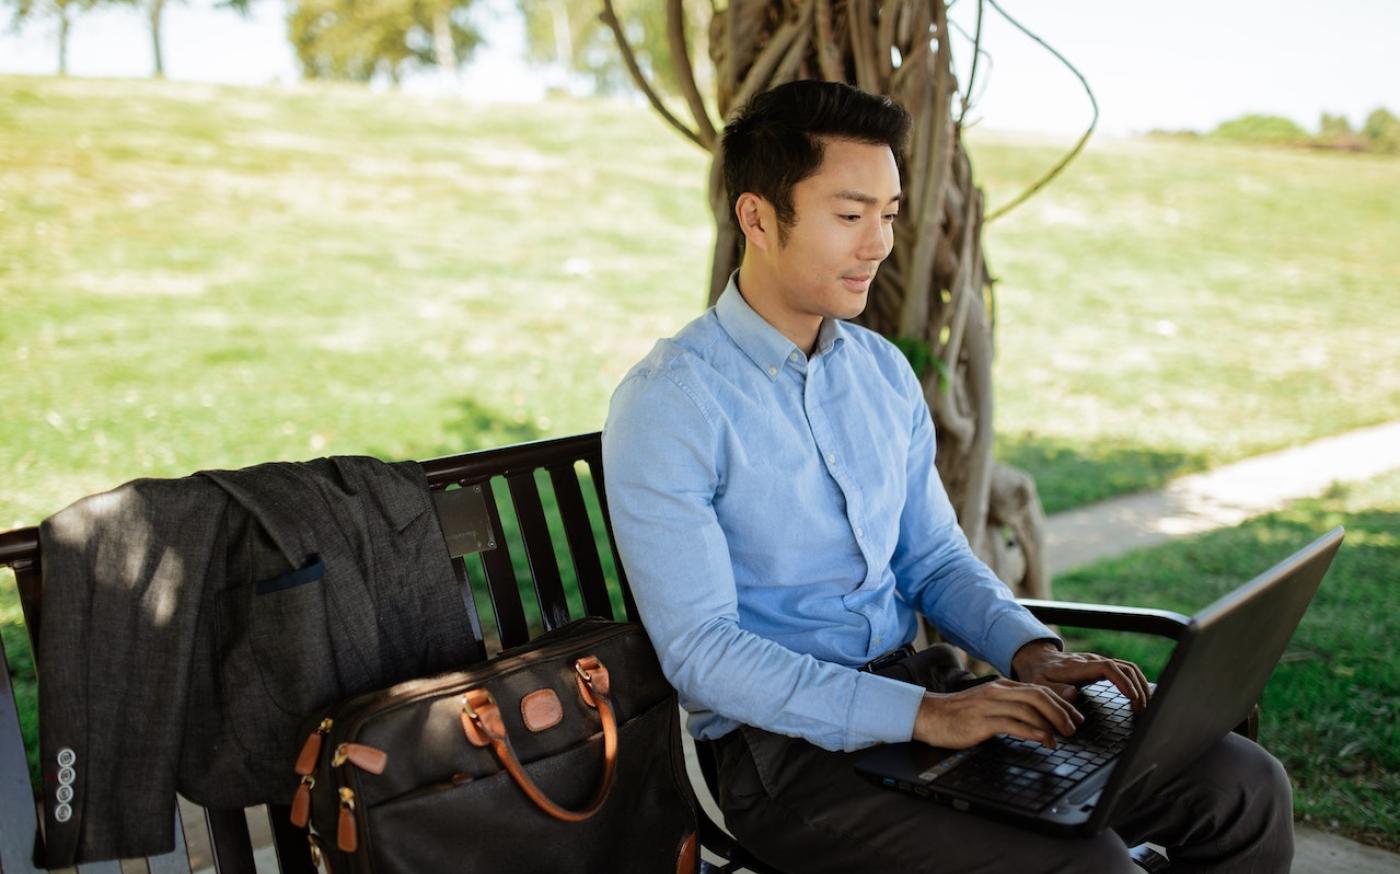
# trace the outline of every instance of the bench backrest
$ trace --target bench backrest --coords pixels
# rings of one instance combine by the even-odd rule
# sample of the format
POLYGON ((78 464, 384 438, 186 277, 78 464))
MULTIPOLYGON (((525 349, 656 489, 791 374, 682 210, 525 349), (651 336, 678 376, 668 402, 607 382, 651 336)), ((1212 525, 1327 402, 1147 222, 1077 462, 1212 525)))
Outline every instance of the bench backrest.
MULTIPOLYGON (((600 434, 594 433, 440 458, 423 463, 464 598, 479 659, 584 615, 636 620, 637 614, 615 546, 604 493, 600 434)), ((29 654, 8 652, 0 645, 0 841, 0 873, 35 872, 34 857, 43 858, 33 791, 10 678, 11 661, 25 661, 29 654)), ((31 645, 36 644, 42 606, 41 559, 36 528, 0 533, 0 563, 13 569, 31 645)), ((243 810, 205 810, 211 860, 220 874, 252 874, 256 868, 243 810)), ((305 832, 290 826, 286 807, 269 806, 267 814, 282 873, 311 874, 305 832)), ((177 826, 177 847, 173 853, 145 860, 152 874, 191 871, 185 837, 177 826)), ((702 822, 702 841, 723 852, 725 841, 717 825, 707 819, 702 822)), ((81 871, 120 873, 119 864, 115 862, 81 866, 81 871)))

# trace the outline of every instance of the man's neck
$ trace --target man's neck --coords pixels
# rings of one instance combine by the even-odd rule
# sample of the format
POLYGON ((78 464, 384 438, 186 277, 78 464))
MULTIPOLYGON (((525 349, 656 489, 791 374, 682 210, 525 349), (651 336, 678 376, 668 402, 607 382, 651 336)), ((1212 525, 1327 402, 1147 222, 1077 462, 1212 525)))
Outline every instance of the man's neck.
POLYGON ((809 357, 815 353, 822 317, 791 312, 783 307, 776 277, 765 271, 762 265, 746 258, 741 265, 737 282, 741 295, 751 308, 769 324, 791 341, 809 357))

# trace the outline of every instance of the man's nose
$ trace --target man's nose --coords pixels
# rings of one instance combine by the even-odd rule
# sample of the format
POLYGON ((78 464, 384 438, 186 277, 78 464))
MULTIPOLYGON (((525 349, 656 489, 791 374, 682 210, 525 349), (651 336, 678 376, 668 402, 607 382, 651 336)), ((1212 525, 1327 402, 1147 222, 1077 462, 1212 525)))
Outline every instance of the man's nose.
POLYGON ((859 259, 878 262, 883 261, 889 254, 892 249, 893 241, 893 233, 887 233, 883 220, 870 225, 862 236, 857 254, 859 259))

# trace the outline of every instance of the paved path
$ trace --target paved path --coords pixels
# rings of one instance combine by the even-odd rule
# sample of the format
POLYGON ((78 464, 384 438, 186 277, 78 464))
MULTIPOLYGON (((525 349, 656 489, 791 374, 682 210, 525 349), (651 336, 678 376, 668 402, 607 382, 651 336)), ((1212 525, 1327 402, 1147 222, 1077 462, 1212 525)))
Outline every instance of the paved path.
POLYGON ((1292 500, 1320 495, 1332 484, 1360 481, 1400 466, 1400 421, 1369 427, 1302 446, 1251 458, 1222 468, 1174 480, 1161 490, 1124 496, 1053 515, 1047 521, 1047 555, 1052 575, 1093 561, 1162 543, 1183 536, 1238 525, 1245 519, 1280 508, 1292 500))

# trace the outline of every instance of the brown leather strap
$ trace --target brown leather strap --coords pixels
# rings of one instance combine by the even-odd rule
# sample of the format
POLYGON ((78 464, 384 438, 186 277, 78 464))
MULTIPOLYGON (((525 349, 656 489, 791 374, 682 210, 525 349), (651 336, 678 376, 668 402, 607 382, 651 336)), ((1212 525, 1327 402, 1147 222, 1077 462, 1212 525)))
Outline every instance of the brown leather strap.
POLYGON ((605 802, 613 783, 618 742, 616 721, 609 694, 610 685, 607 671, 595 657, 589 656, 575 662, 581 696, 586 703, 598 710, 602 724, 604 743, 604 772, 597 791, 592 799, 583 809, 575 811, 561 807, 548 799, 525 773, 510 747, 498 706, 490 692, 484 689, 471 689, 463 697, 461 723, 468 741, 478 747, 490 746, 500 763, 529 799, 546 814, 566 822, 582 822, 595 815, 605 802))

